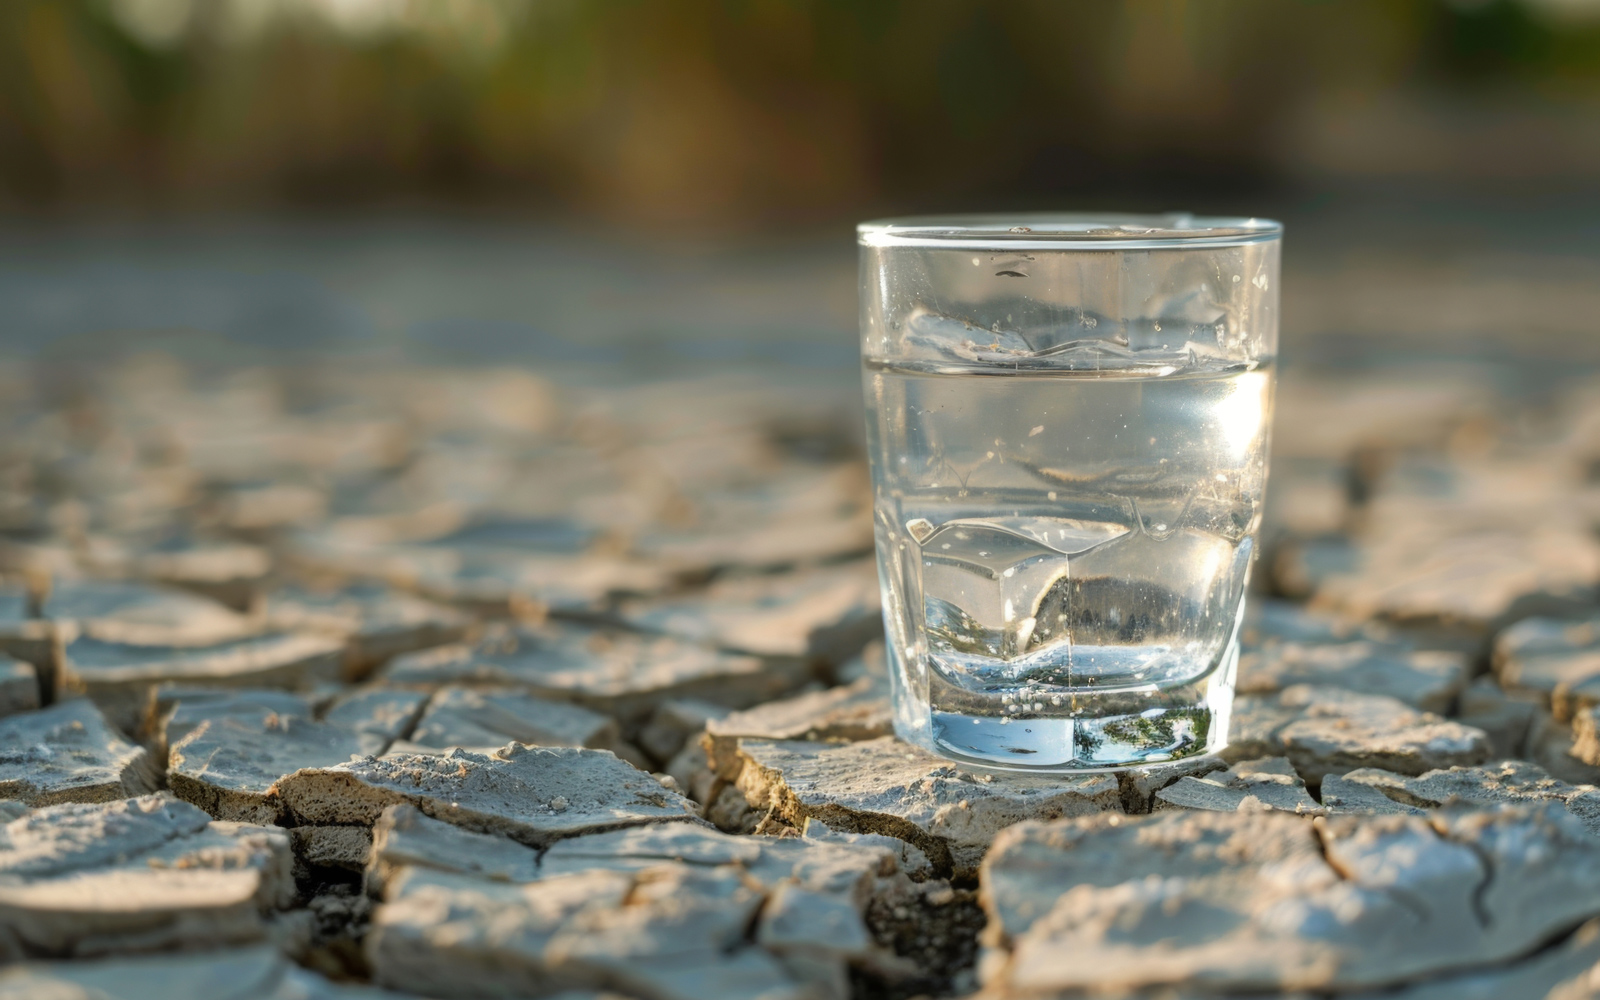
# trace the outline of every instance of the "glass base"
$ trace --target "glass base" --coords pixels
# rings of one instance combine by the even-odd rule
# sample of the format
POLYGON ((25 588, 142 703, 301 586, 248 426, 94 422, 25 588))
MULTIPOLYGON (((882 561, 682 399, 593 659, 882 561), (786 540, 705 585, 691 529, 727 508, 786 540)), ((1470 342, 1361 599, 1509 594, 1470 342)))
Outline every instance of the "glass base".
POLYGON ((1201 678, 1168 686, 1152 685, 1075 691, 1060 710, 1040 703, 1032 714, 997 716, 934 710, 922 705, 919 712, 907 712, 903 704, 895 714, 895 728, 901 739, 973 769, 1038 773, 1085 773, 1155 766, 1213 753, 1226 747, 1239 650, 1235 639, 1212 672, 1201 678))

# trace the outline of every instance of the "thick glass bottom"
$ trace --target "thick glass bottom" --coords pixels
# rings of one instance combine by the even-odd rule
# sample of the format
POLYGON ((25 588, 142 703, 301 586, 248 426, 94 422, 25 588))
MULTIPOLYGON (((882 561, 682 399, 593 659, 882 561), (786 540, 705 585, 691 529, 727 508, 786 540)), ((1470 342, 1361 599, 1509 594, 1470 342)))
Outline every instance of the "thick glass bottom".
POLYGON ((1077 773, 1159 765, 1218 751, 1226 747, 1239 649, 1234 641, 1208 675, 1178 684, 1076 689, 1068 697, 1030 704, 1020 713, 984 714, 899 705, 895 714, 896 731, 902 739, 977 770, 1043 773, 1077 773))

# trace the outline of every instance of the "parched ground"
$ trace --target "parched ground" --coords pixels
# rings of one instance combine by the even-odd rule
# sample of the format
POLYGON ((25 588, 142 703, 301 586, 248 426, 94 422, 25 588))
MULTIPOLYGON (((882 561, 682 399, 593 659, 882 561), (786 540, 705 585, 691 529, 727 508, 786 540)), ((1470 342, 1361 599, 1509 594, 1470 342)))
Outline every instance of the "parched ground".
POLYGON ((0 464, 0 997, 631 997, 637 1000, 888 997, 1588 997, 1600 983, 1600 383, 1577 378, 1538 394, 1473 375, 1428 380, 1290 369, 1283 382, 1270 503, 1228 751, 1172 768, 1065 778, 972 773, 894 741, 889 723, 858 416, 827 397, 743 376, 597 386, 544 370, 352 363, 242 367, 144 358, 60 381, 18 368, 7 385, 0 464))

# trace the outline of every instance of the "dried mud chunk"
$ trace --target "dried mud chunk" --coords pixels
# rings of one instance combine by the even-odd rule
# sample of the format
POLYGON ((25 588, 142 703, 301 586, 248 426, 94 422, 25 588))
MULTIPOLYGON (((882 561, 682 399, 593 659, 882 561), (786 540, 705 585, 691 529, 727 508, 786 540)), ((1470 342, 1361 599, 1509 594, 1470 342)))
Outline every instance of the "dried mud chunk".
POLYGON ((374 895, 381 895, 388 882, 406 868, 417 867, 443 872, 470 875, 492 881, 523 883, 535 881, 540 877, 538 852, 504 837, 471 832, 429 817, 410 805, 394 805, 386 808, 372 830, 371 847, 366 874, 367 890, 374 895))
POLYGON ((611 718, 574 705, 542 699, 515 689, 446 687, 433 695, 407 742, 412 746, 445 749, 453 746, 489 751, 513 742, 544 746, 613 748, 620 740, 616 723, 611 718))
POLYGON ((301 770, 280 780, 277 793, 298 823, 371 826, 388 805, 411 804, 426 814, 473 831, 500 835, 540 848, 563 837, 661 821, 698 821, 696 806, 608 752, 576 748, 533 747, 513 743, 490 755, 456 749, 445 755, 391 755, 381 758, 363 758, 333 767, 301 770))
MULTIPOLYGON (((508 841, 455 829, 404 807, 391 807, 379 823, 368 887, 379 887, 391 902, 380 911, 374 963, 381 982, 404 961, 390 935, 406 935, 408 951, 451 947, 476 929, 418 934, 411 905, 419 891, 431 898, 450 897, 451 919, 484 924, 493 935, 485 946, 455 960, 471 974, 481 961, 516 978, 518 992, 544 984, 626 989, 633 996, 673 996, 697 982, 711 995, 743 995, 757 983, 759 994, 793 980, 837 986, 846 982, 845 963, 871 947, 861 914, 886 876, 902 880, 893 851, 877 844, 827 843, 804 838, 732 837, 686 824, 659 824, 563 840, 550 847, 533 871, 534 852, 508 841), (786 891, 796 893, 791 918, 826 911, 827 923, 795 928, 793 920, 776 922, 768 935, 769 954, 745 945, 747 930, 764 898, 777 902, 786 891), (575 879, 601 895, 601 906, 581 905, 548 914, 549 897, 563 897, 575 879), (545 893, 522 897, 493 885, 535 881, 545 893), (531 928, 521 898, 545 903, 547 911, 531 928), (608 878, 626 880, 627 892, 607 901, 608 878)), ((468 987, 432 987, 448 995, 463 994, 468 987)))
POLYGON ((359 518, 295 536, 289 555, 294 564, 311 573, 404 587, 420 593, 423 597, 491 615, 523 617, 537 620, 550 610, 585 613, 601 610, 617 595, 657 593, 672 584, 674 576, 668 568, 629 558, 591 553, 536 551, 516 547, 472 543, 473 526, 424 542, 401 543, 372 537, 372 525, 351 523, 359 518))
POLYGON ((472 617, 459 610, 403 592, 367 585, 359 585, 331 592, 288 587, 270 594, 264 615, 269 628, 280 631, 321 633, 342 639, 346 644, 344 668, 346 679, 359 680, 370 674, 372 670, 398 655, 435 646, 462 641, 472 628, 472 617))
POLYGON ((768 568, 831 560, 870 552, 873 542, 871 511, 865 501, 870 492, 863 465, 853 462, 820 468, 812 463, 790 463, 738 488, 699 493, 692 500, 695 524, 680 530, 653 529, 637 539, 637 549, 648 558, 682 571, 700 572, 727 567, 768 568))
POLYGON ((1496 637, 1492 654, 1492 664, 1501 686, 1509 692, 1537 698, 1553 708, 1558 719, 1566 722, 1574 711, 1600 702, 1600 620, 1574 621, 1543 618, 1529 618, 1517 623, 1496 637))
POLYGON ((542 856, 506 838, 468 832, 428 817, 410 806, 387 807, 375 828, 367 885, 379 889, 404 868, 413 866, 517 883, 594 870, 636 872, 672 862, 708 868, 736 865, 755 883, 770 887, 789 882, 846 899, 859 908, 866 904, 880 878, 895 877, 902 869, 902 858, 909 845, 884 837, 831 834, 826 837, 734 837, 698 825, 678 823, 656 824, 568 838, 552 844, 542 856))
POLYGON ((802 832, 803 840, 887 850, 894 859, 899 869, 913 879, 920 881, 933 878, 935 873, 932 863, 922 851, 913 845, 897 838, 879 834, 847 833, 833 830, 819 820, 808 819, 802 832))
POLYGON ((1247 694, 1269 694, 1297 684, 1309 684, 1341 688, 1362 693, 1389 696, 1415 708, 1441 714, 1450 711, 1468 676, 1467 656, 1453 652, 1410 649, 1397 644, 1357 641, 1337 643, 1305 644, 1294 642, 1276 643, 1240 656, 1237 692, 1247 694))
POLYGON ((1446 493, 1409 491, 1393 475, 1365 507, 1355 564, 1346 571, 1332 573, 1317 583, 1314 601, 1365 618, 1376 617, 1446 629, 1464 637, 1481 638, 1509 622, 1533 615, 1569 615, 1593 608, 1600 571, 1600 548, 1577 501, 1576 482, 1556 482, 1555 463, 1493 460, 1453 462, 1443 473, 1450 482, 1446 493))
POLYGON ((648 1000, 671 1000, 700 996, 756 997, 801 995, 798 987, 773 955, 744 943, 746 931, 764 902, 763 894, 748 887, 735 870, 666 866, 639 873, 622 906, 613 908, 590 908, 576 914, 554 934, 546 950, 547 962, 556 974, 574 978, 592 987, 617 989, 648 1000))
POLYGON ((38 709, 40 705, 40 683, 36 669, 32 664, 0 655, 0 717, 38 709))
POLYGON ((1298 462, 1286 457, 1273 468, 1274 488, 1266 498, 1263 513, 1263 533, 1270 538, 1281 532, 1299 538, 1314 538, 1340 533, 1349 517, 1351 502, 1348 470, 1345 463, 1302 458, 1298 462))
POLYGON ((1318 781, 1323 775, 1365 766, 1378 766, 1404 773, 1420 773, 1444 767, 1475 764, 1488 759, 1488 739, 1481 731, 1406 707, 1389 698, 1323 690, 1290 689, 1279 700, 1286 705, 1301 705, 1304 710, 1302 716, 1279 731, 1288 756, 1308 782, 1318 781))
POLYGON ((633 627, 715 644, 725 649, 759 655, 793 657, 840 664, 881 633, 878 584, 875 567, 869 560, 854 563, 769 575, 743 575, 720 578, 704 591, 688 596, 625 603, 620 616, 633 627))
POLYGON ((516 687, 543 698, 574 702, 621 720, 625 725, 643 724, 664 698, 696 698, 738 709, 782 696, 804 683, 811 675, 798 660, 773 661, 721 651, 705 644, 668 637, 549 624, 543 627, 495 630, 476 644, 449 646, 399 657, 380 672, 387 682, 400 685, 433 685, 454 684, 516 687))
POLYGON ((1375 625, 1311 609, 1300 603, 1250 595, 1240 633, 1241 643, 1246 650, 1260 649, 1279 644, 1321 645, 1379 638, 1382 633, 1374 634, 1375 625))
POLYGON ((88 694, 100 704, 114 721, 131 729, 136 726, 156 686, 167 683, 217 687, 258 687, 304 689, 338 678, 343 646, 339 640, 310 634, 278 634, 198 646, 135 645, 80 637, 66 646, 63 687, 88 694))
POLYGON ((1413 812, 1460 804, 1491 808, 1502 804, 1554 802, 1562 805, 1592 832, 1600 836, 1600 791, 1589 785, 1575 785, 1553 778, 1537 765, 1526 761, 1507 760, 1493 765, 1438 770, 1414 777, 1376 769, 1355 770, 1324 784, 1324 802, 1335 812, 1413 812), (1330 793, 1338 797, 1338 802, 1329 802, 1330 793))
POLYGON ((486 996, 546 995, 588 985, 587 977, 564 975, 550 969, 544 952, 561 927, 587 909, 613 910, 621 906, 632 884, 632 876, 610 872, 592 872, 523 885, 490 882, 469 876, 413 868, 387 886, 385 903, 375 911, 365 948, 379 985, 416 990, 429 995, 466 1000, 486 996))
POLYGON ((1304 819, 1279 813, 1164 813, 1134 820, 1110 817, 1019 826, 1000 837, 984 868, 984 904, 989 913, 990 985, 1019 993, 1134 990, 1168 984, 1199 986, 1209 993, 1298 989, 1340 991, 1380 988, 1527 955, 1555 933, 1600 910, 1600 899, 1579 886, 1600 885, 1600 844, 1557 804, 1515 805, 1490 813, 1304 819))
POLYGON ((172 720, 185 735, 173 742, 169 751, 168 780, 175 794, 217 818, 262 823, 275 823, 283 813, 275 795, 270 794, 280 779, 305 767, 327 766, 347 760, 356 747, 351 731, 317 722, 303 699, 293 714, 257 703, 248 692, 200 703, 181 703, 172 720))
POLYGON ((1582 925, 1562 943, 1509 965, 1470 971, 1423 982, 1380 994, 1359 994, 1351 1000, 1511 1000, 1515 998, 1544 998, 1548 1000, 1589 1000, 1595 996, 1595 969, 1600 966, 1600 921, 1591 920, 1582 925))
POLYGON ((922 850, 941 872, 970 875, 999 830, 1021 821, 1120 810, 1121 800, 1117 780, 1106 773, 1077 776, 973 773, 959 769, 947 761, 890 737, 856 743, 834 744, 741 740, 736 784, 750 805, 798 828, 811 816, 839 831, 883 834, 903 840, 922 850))
POLYGON ((46 997, 62 1000, 162 1000, 179 997, 191 1000, 399 1000, 405 995, 359 985, 333 982, 292 964, 275 946, 254 946, 190 954, 160 955, 67 962, 38 962, 15 966, 0 973, 0 998, 11 1000, 46 997))
POLYGON ((1330 814, 1399 815, 1424 815, 1427 810, 1389 797, 1382 789, 1362 780, 1364 775, 1392 773, 1373 769, 1360 769, 1341 775, 1330 775, 1324 779, 1319 792, 1324 809, 1330 814))
POLYGON ((1483 730, 1490 739, 1492 760, 1522 756, 1527 738, 1534 720, 1541 712, 1542 698, 1523 692, 1505 692, 1493 677, 1481 677, 1464 690, 1460 697, 1456 721, 1483 730))
POLYGON ((763 855, 762 844, 775 838, 733 836, 703 827, 683 825, 638 828, 572 838, 553 844, 541 858, 541 871, 547 875, 559 875, 594 869, 621 871, 638 871, 668 862, 710 867, 737 865, 751 868, 759 864, 763 855))
POLYGON ((1233 761, 1270 758, 1283 755, 1283 744, 1279 736, 1280 730, 1299 716, 1300 712, 1297 707, 1283 705, 1278 695, 1251 695, 1241 694, 1235 696, 1232 706, 1227 746, 1218 753, 1225 761, 1233 761))
POLYGON ((419 692, 390 688, 370 687, 347 690, 321 711, 320 719, 327 723, 341 726, 354 731, 358 744, 357 754, 377 755, 387 751, 393 742, 412 729, 428 702, 427 696, 419 692))
POLYGON ((865 956, 871 945, 871 939, 856 909, 836 895, 808 890, 791 883, 780 884, 763 912, 757 932, 757 941, 770 950, 779 952, 820 953, 847 959, 865 956))
POLYGON ((639 873, 592 872, 554 877, 529 886, 497 884, 467 877, 412 870, 389 886, 388 900, 375 914, 367 946, 377 981, 419 989, 437 996, 545 995, 567 989, 621 989, 631 996, 659 1000, 704 996, 798 998, 801 994, 776 958, 744 943, 746 930, 764 899, 731 868, 704 870, 670 864, 639 873))
POLYGON ((168 722, 168 779, 175 793, 216 817, 251 822, 275 822, 283 816, 277 788, 282 779, 304 768, 330 767, 348 761, 352 756, 382 752, 414 715, 424 696, 413 692, 383 691, 360 692, 335 704, 324 719, 316 719, 309 702, 285 692, 240 691, 193 696, 179 702, 168 722))
POLYGON ((308 865, 321 868, 336 868, 356 872, 364 872, 369 862, 373 833, 365 827, 353 826, 303 826, 290 829, 294 850, 298 859, 308 865))
POLYGON ((249 612, 258 609, 265 580, 272 567, 271 554, 259 546, 237 543, 202 542, 191 539, 180 540, 153 550, 131 553, 126 562, 127 574, 144 580, 176 586, 199 593, 235 610, 249 612))
POLYGON ((33 614, 35 598, 25 587, 17 584, 0 584, 0 652, 31 664, 40 671, 43 693, 53 692, 55 687, 54 673, 60 661, 61 641, 56 623, 40 619, 33 614))
POLYGON ((1492 649, 1492 658, 1497 664, 1554 654, 1564 654, 1586 649, 1600 648, 1600 619, 1578 620, 1535 616, 1523 619, 1500 632, 1495 638, 1492 649))
POLYGON ((288 905, 294 895, 289 834, 279 829, 213 821, 197 808, 163 794, 105 803, 61 805, 35 811, 0 828, 0 953, 13 960, 31 955, 84 956, 177 948, 197 948, 261 940, 269 932, 262 915, 288 905))
POLYGON ((0 869, 12 876, 45 876, 65 874, 119 863, 120 859, 141 855, 172 841, 196 835, 209 827, 210 817, 163 792, 105 803, 77 803, 40 808, 8 823, 0 834, 0 869))
POLYGON ((308 697, 285 690, 269 689, 236 689, 166 683, 156 690, 155 704, 148 714, 143 729, 166 740, 169 745, 177 743, 214 715, 219 718, 242 713, 266 715, 271 714, 308 718, 314 713, 308 697))
POLYGON ((541 875, 549 876, 599 868, 622 871, 640 871, 672 861, 696 867, 740 866, 757 883, 769 888, 788 882, 850 900, 858 909, 866 904, 877 878, 889 876, 900 870, 896 851, 884 844, 833 842, 807 837, 739 837, 696 826, 675 824, 643 827, 567 839, 554 844, 541 858, 541 875))
POLYGON ((1524 756, 1558 779, 1575 784, 1600 784, 1600 767, 1586 762, 1578 756, 1578 739, 1574 726, 1559 720, 1549 713, 1541 710, 1534 715, 1524 747, 1524 756))
POLYGON ((1227 763, 1218 754, 1209 754, 1176 760, 1123 768, 1113 773, 1119 784, 1124 812, 1135 815, 1149 813, 1153 807, 1155 793, 1185 777, 1197 777, 1227 768, 1227 763))
POLYGON ((809 891, 793 884, 782 884, 772 893, 761 913, 755 939, 767 952, 776 956, 791 977, 811 988, 815 995, 843 1000, 851 995, 848 965, 871 957, 875 949, 872 937, 856 908, 835 896, 809 891))
POLYGON ((1585 764, 1600 766, 1600 707, 1588 706, 1575 714, 1572 723, 1574 741, 1569 754, 1585 764))
POLYGON ((56 582, 42 605, 43 616, 61 625, 69 626, 75 635, 105 643, 150 646, 192 646, 213 645, 243 638, 258 630, 251 618, 214 600, 178 589, 125 581, 71 580, 56 582))
MULTIPOLYGON (((415 582, 418 591, 428 597, 493 614, 537 617, 548 610, 571 613, 592 612, 603 609, 620 595, 654 594, 670 587, 674 576, 669 568, 629 558, 589 553, 575 555, 519 553, 480 549, 450 552, 450 564, 425 562, 415 582)), ((448 546, 448 539, 434 544, 448 546)))
POLYGON ((1221 754, 1230 761, 1265 756, 1286 756, 1309 785, 1316 785, 1326 776, 1362 767, 1378 767, 1411 775, 1446 767, 1474 765, 1489 759, 1489 739, 1482 731, 1414 709, 1393 698, 1298 684, 1274 696, 1239 696, 1236 700, 1231 744, 1221 754))
POLYGON ((671 778, 676 787, 697 802, 707 806, 714 799, 718 783, 717 777, 710 769, 707 753, 698 738, 685 746, 665 766, 664 773, 671 778))
POLYGON ((280 528, 303 526, 321 519, 326 512, 327 498, 322 491, 308 486, 289 483, 239 484, 222 491, 215 501, 215 514, 223 527, 242 532, 262 532, 280 528))
POLYGON ((99 709, 87 699, 73 699, 42 710, 0 718, 0 798, 16 799, 32 807, 67 802, 105 802, 145 793, 156 787, 157 773, 145 748, 132 744, 108 725, 99 709))
POLYGON ((638 735, 639 746, 663 763, 670 761, 682 751, 687 744, 696 744, 710 721, 725 717, 730 711, 727 707, 699 699, 668 699, 660 704, 638 735))
POLYGON ((739 738, 822 742, 871 740, 893 735, 892 712, 888 699, 887 680, 868 677, 846 685, 769 703, 710 721, 705 728, 712 745, 707 753, 720 759, 734 753, 739 738))
POLYGON ((1273 758, 1253 761, 1242 761, 1225 770, 1212 772, 1199 777, 1185 776, 1155 792, 1154 810, 1181 808, 1228 812, 1241 811, 1280 811, 1309 815, 1320 815, 1324 811, 1319 803, 1311 797, 1304 783, 1285 758, 1273 758))

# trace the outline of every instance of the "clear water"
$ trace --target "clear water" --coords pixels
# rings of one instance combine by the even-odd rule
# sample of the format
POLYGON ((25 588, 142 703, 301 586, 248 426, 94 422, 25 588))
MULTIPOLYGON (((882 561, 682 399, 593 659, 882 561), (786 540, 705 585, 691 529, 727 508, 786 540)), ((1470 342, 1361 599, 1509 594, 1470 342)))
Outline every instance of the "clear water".
POLYGON ((1241 611, 1261 508, 1272 384, 1268 365, 1181 355, 1150 365, 1090 351, 1083 360, 1104 366, 1029 369, 982 357, 867 363, 865 373, 880 563, 896 693, 896 725, 902 737, 949 756, 991 767, 1072 770, 1171 760, 1206 752, 1225 742, 1241 611))

